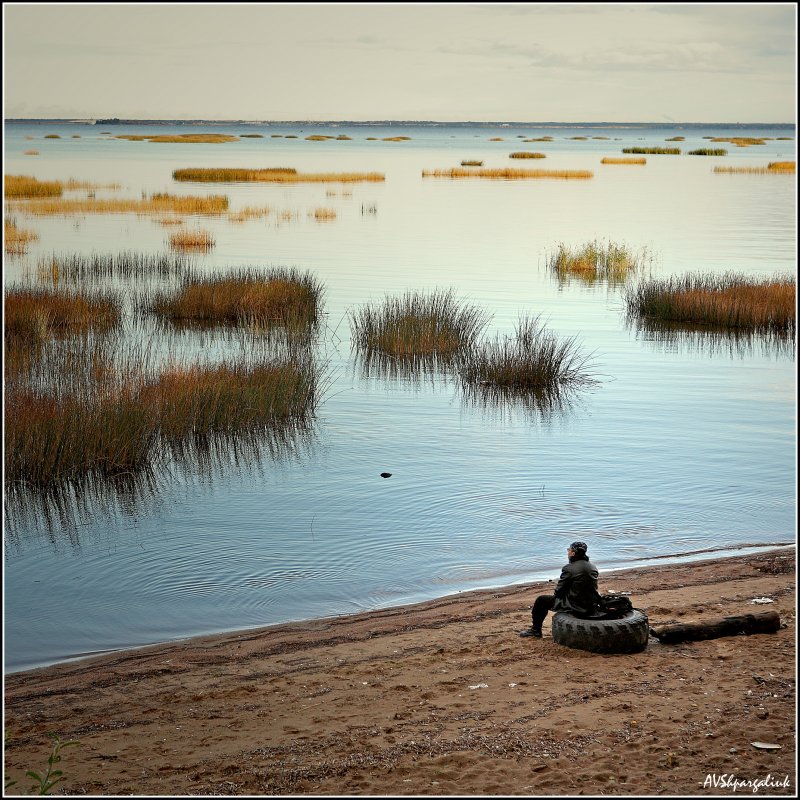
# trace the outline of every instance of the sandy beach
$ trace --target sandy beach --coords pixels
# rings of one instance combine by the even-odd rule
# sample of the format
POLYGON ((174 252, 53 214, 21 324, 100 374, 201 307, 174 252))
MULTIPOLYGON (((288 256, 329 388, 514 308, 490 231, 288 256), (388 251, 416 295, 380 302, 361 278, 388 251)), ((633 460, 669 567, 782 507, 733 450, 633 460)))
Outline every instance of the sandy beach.
POLYGON ((411 606, 170 643, 5 676, 6 778, 18 781, 5 794, 30 792, 26 770, 46 770, 51 732, 81 744, 64 750, 60 766, 65 778, 53 794, 146 795, 752 795, 754 790, 733 781, 764 781, 754 795, 795 795, 795 552, 793 548, 681 565, 657 565, 601 575, 601 591, 628 591, 653 626, 775 609, 786 626, 774 633, 662 645, 652 636, 645 652, 632 655, 598 655, 557 645, 551 638, 549 616, 542 640, 522 639, 516 633, 530 624, 530 605, 537 594, 553 591, 547 582, 465 593, 411 606), (778 744, 781 749, 759 750, 751 742, 778 744), (754 598, 771 598, 771 604, 752 604, 754 598))

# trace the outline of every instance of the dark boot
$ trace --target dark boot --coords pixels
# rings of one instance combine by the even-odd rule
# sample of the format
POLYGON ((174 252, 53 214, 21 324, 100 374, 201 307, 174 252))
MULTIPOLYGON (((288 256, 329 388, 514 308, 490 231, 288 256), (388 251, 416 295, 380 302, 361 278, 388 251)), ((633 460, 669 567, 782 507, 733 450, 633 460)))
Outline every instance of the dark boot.
POLYGON ((542 638, 542 633, 541 628, 531 626, 531 628, 524 630, 519 633, 520 637, 525 637, 542 638))

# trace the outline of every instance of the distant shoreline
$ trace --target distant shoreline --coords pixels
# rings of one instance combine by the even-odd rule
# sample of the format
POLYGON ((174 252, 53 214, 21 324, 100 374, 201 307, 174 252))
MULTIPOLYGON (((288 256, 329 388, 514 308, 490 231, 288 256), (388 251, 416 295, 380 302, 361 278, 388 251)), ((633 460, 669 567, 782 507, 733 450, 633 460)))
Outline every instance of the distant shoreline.
POLYGON ((314 126, 347 125, 356 127, 399 126, 434 127, 468 127, 473 128, 502 127, 573 128, 641 129, 708 128, 721 128, 752 129, 765 127, 795 129, 795 122, 754 122, 750 123, 728 122, 617 122, 599 121, 595 122, 523 121, 510 121, 506 120, 488 121, 383 120, 367 120, 363 121, 343 120, 260 120, 235 119, 217 120, 193 119, 73 118, 9 118, 4 120, 6 124, 142 125, 259 125, 265 126, 278 125, 299 125, 314 126))

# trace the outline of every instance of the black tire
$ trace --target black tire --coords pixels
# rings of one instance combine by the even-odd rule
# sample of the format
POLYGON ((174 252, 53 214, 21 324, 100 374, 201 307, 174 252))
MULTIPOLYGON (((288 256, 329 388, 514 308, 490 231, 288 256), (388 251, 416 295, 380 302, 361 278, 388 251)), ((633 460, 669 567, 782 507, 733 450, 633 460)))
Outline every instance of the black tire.
POLYGON ((599 653, 635 653, 646 649, 649 636, 649 623, 647 615, 642 610, 634 609, 618 619, 602 620, 580 619, 567 612, 555 612, 552 621, 552 637, 555 642, 568 647, 599 653))

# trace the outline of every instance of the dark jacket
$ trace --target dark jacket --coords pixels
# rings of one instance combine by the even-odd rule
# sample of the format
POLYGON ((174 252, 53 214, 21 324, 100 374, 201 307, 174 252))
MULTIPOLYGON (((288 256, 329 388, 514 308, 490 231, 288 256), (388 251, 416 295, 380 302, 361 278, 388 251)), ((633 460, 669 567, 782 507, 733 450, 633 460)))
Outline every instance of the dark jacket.
POLYGON ((578 614, 590 614, 596 607, 599 601, 598 584, 598 570, 587 558, 583 559, 575 557, 571 559, 569 563, 564 566, 554 592, 556 599, 553 607, 553 611, 568 611, 578 614))

